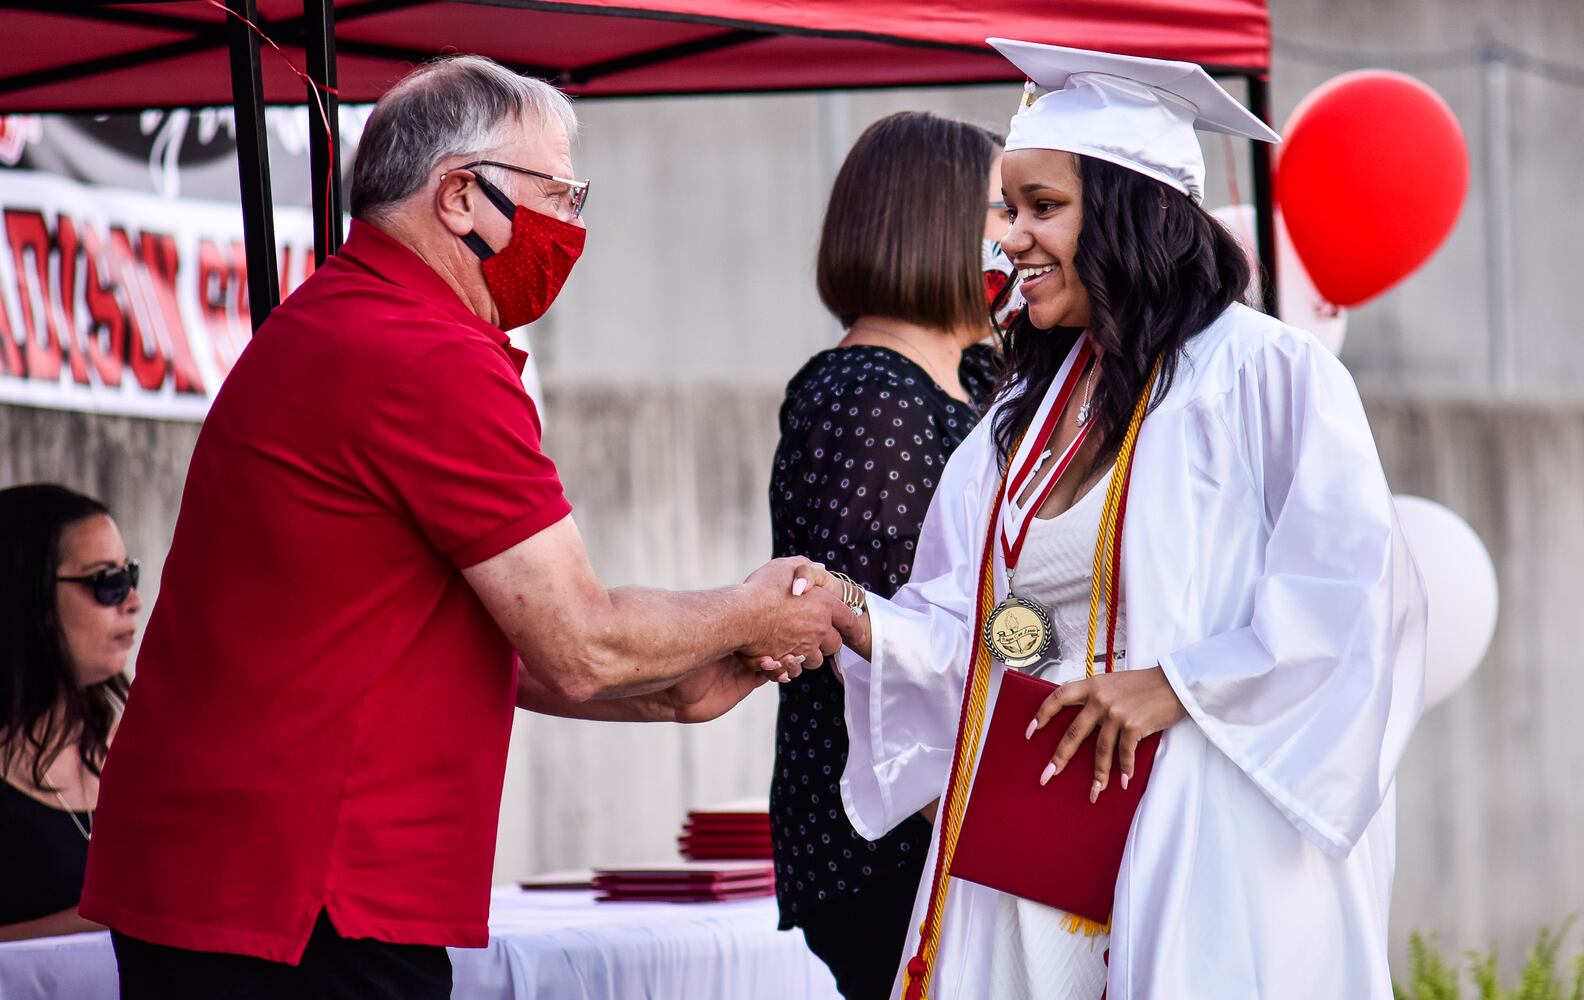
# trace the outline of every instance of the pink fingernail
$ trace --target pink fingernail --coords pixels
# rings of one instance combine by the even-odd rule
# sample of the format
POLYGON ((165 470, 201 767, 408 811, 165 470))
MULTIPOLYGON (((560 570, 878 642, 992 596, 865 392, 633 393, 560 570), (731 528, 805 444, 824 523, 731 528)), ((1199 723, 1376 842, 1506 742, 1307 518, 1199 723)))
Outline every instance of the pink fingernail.
POLYGON ((1026 730, 1025 739, 1030 739, 1037 729, 1038 719, 1033 719, 1029 724, 1026 730))
POLYGON ((1128 787, 1129 781, 1129 775, 1125 772, 1123 772, 1120 777, 1121 788, 1125 791, 1128 787))
POLYGON ((1042 773, 1039 782, 1041 786, 1046 785, 1051 778, 1056 774, 1058 769, 1054 763, 1049 763, 1042 773))
POLYGON ((1096 803, 1099 795, 1103 787, 1101 781, 1097 779, 1093 783, 1091 789, 1090 798, 1091 804, 1096 803))
POLYGON ((799 578, 794 581, 791 592, 793 596, 801 596, 807 588, 808 581, 803 578, 799 578))

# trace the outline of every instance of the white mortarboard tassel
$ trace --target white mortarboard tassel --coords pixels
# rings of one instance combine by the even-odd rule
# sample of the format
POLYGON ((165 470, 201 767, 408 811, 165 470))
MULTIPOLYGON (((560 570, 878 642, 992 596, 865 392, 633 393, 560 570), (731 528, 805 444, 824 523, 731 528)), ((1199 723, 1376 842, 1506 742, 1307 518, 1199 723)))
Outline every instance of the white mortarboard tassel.
POLYGON ((1275 143, 1280 137, 1227 93, 1198 64, 1115 54, 997 38, 986 40, 1047 92, 1013 117, 1005 150, 1052 149, 1093 157, 1142 173, 1202 202, 1205 168, 1196 128, 1275 143))

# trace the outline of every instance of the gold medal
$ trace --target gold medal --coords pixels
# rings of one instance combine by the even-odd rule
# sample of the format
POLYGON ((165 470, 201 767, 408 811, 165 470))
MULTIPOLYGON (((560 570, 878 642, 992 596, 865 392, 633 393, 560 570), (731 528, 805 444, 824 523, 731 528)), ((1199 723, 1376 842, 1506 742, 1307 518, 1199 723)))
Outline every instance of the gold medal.
POLYGON ((1020 669, 1037 663, 1044 655, 1051 644, 1052 634, 1051 622, 1047 611, 1037 602, 1014 596, 1010 594, 988 614, 982 637, 983 642, 992 654, 1010 667, 1020 669))

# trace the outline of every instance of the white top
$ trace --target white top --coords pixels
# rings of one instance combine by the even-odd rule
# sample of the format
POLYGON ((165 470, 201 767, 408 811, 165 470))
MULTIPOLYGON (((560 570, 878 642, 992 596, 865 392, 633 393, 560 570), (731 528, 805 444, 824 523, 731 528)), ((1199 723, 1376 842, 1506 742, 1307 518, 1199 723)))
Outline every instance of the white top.
MULTIPOLYGON (((1094 551, 1112 472, 1108 473, 1071 507, 1052 518, 1032 517, 1015 580, 1017 594, 1038 601, 1050 613, 1054 634, 1048 655, 1026 672, 1060 684, 1084 678, 1094 551)), ((1008 894, 997 894, 989 996, 1007 1000, 1098 1000, 1106 986, 1105 955, 1110 935, 1084 936, 1061 927, 1062 911, 1008 894)), ((1106 608, 1101 606, 1096 655, 1103 656, 1106 608)), ((1125 600, 1118 611, 1118 647, 1125 632, 1125 600)), ((1051 847, 1060 854, 1059 842, 1051 847)))
MULTIPOLYGON (((1087 645, 1094 550, 1112 471, 1108 473, 1071 507, 1050 519, 1033 516, 1015 577, 1015 592, 1037 600, 1051 614, 1054 636, 1046 657, 1026 672, 1060 684, 1085 677, 1084 661, 1087 645)), ((1119 589, 1119 602, 1116 645, 1119 653, 1125 652, 1126 606, 1119 589)), ((1101 603, 1095 655, 1104 658, 1108 609, 1101 603)), ((1116 669, 1125 667, 1120 657, 1116 669)))

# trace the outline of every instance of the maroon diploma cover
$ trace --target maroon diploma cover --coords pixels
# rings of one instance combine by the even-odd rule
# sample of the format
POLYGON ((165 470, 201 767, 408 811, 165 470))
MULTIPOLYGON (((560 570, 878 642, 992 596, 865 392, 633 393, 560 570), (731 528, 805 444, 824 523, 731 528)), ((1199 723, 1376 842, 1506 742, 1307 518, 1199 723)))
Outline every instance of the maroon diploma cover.
POLYGON ((1107 787, 1093 805, 1089 800, 1095 765, 1095 737, 1092 733, 1061 772, 1042 787, 1038 779, 1081 706, 1067 707, 1031 738, 1025 739, 1026 728, 1047 696, 1058 686, 1007 668, 1002 671, 1000 692, 988 726, 950 869, 950 875, 1057 908, 1100 924, 1110 923, 1116 883, 1129 831, 1148 780, 1159 741, 1159 733, 1139 742, 1128 789, 1121 788, 1119 767, 1114 761, 1107 787))

